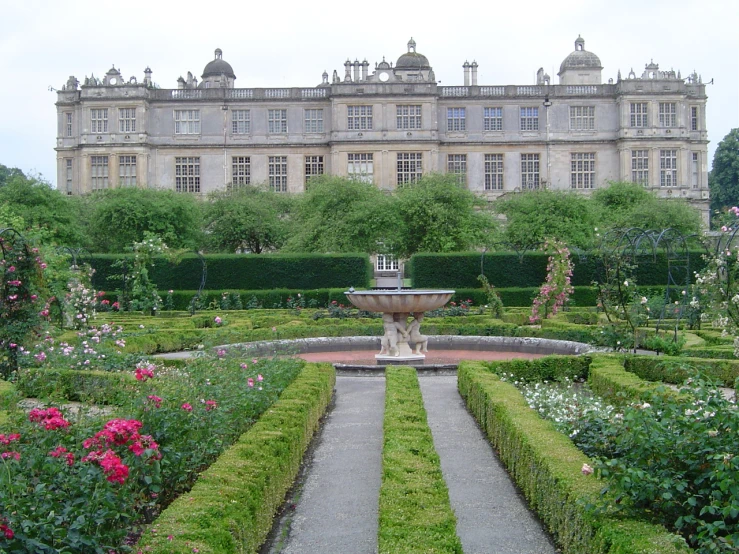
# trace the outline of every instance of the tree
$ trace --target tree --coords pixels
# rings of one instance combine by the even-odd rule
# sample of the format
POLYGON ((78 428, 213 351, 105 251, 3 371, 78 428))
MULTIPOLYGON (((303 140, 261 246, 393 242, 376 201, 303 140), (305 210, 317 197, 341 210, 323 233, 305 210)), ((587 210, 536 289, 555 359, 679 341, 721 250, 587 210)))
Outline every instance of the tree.
POLYGON ((651 192, 639 184, 623 182, 613 182, 606 188, 595 191, 593 195, 593 201, 598 212, 601 228, 628 228, 633 227, 657 230, 672 228, 684 235, 696 234, 700 232, 701 226, 701 217, 699 212, 686 201, 681 199, 668 199, 658 198, 651 192))
POLYGON ((711 210, 718 210, 739 205, 739 127, 730 131, 718 144, 713 161, 713 168, 709 175, 709 185, 711 197, 711 210))
MULTIPOLYGON (((3 186, 0 186, 0 203, 10 206, 11 212, 23 220, 25 227, 19 231, 36 236, 44 242, 68 245, 86 245, 86 240, 74 202, 67 196, 52 188, 49 183, 35 177, 27 177, 18 170, 9 170, 9 177, 3 186)), ((0 172, 8 169, 0 165, 0 172)))
POLYGON ((495 219, 485 208, 486 202, 461 185, 454 174, 430 174, 422 177, 418 182, 405 184, 396 191, 394 201, 397 206, 398 220, 396 224, 400 231, 394 253, 400 257, 408 257, 417 252, 453 252, 473 249, 484 244, 497 227, 495 219))
POLYGON ((285 195, 267 190, 263 187, 246 186, 236 188, 230 191, 213 193, 209 198, 210 202, 204 209, 204 227, 208 244, 214 249, 233 252, 237 250, 244 250, 252 253, 259 254, 267 250, 281 249, 289 235, 289 210, 292 198, 285 195))
POLYGON ((571 246, 587 248, 592 245, 598 223, 597 215, 592 203, 588 198, 576 193, 554 190, 534 190, 506 196, 495 202, 495 209, 507 217, 502 240, 519 249, 528 249, 539 245, 548 237, 556 238, 571 246))
POLYGON ((0 163, 0 187, 4 186, 8 182, 12 179, 18 177, 25 179, 26 177, 21 169, 15 168, 10 168, 0 163))
POLYGON ((196 199, 189 195, 166 190, 130 188, 121 188, 97 192, 92 195, 90 206, 92 213, 90 220, 90 230, 94 247, 101 252, 121 252, 132 243, 143 241, 147 232, 160 236, 167 245, 174 249, 195 248, 201 243, 201 233, 200 229, 201 217, 200 207, 196 199))
POLYGON ((286 251, 305 252, 364 252, 371 253, 391 251, 399 231, 394 205, 392 198, 372 184, 353 179, 326 176, 312 178, 303 196, 297 200, 293 235, 286 246, 286 251))

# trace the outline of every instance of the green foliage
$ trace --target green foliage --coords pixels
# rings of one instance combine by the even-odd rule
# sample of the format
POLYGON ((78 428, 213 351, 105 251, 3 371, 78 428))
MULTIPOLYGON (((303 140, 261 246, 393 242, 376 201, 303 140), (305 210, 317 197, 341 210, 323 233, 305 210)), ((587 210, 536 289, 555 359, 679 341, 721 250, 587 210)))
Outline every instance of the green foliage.
POLYGON ((137 545, 140 550, 157 554, 192 553, 194 549, 215 554, 230 554, 234 552, 257 553, 272 527, 273 519, 298 473, 304 453, 330 401, 335 381, 335 370, 328 364, 307 364, 295 381, 283 392, 279 400, 211 466, 203 472, 191 491, 173 502, 144 534, 137 545))
POLYGON ((711 210, 721 210, 728 207, 739 205, 739 128, 734 128, 718 144, 714 157, 712 169, 709 175, 709 185, 711 197, 711 210))
POLYGON ((22 170, 18 168, 11 168, 4 165, 0 163, 0 187, 2 187, 12 180, 16 178, 20 178, 25 179, 26 177, 22 170))
POLYGON ((143 241, 147 232, 159 235, 172 248, 195 249, 200 243, 200 207, 196 200, 190 195, 167 190, 145 189, 125 187, 96 192, 92 198, 89 230, 94 248, 101 252, 121 252, 133 243, 143 241))
POLYGON ((578 380, 587 377, 592 359, 588 356, 547 356, 538 359, 530 360, 521 359, 506 361, 480 362, 478 367, 499 375, 506 374, 509 379, 526 383, 544 381, 578 380))
MULTIPOLYGON (((367 254, 337 254, 333 255, 303 254, 257 255, 219 254, 204 256, 207 267, 207 287, 212 290, 266 290, 280 288, 303 290, 342 287, 365 288, 369 286, 372 273, 372 265, 367 254)), ((202 262, 196 255, 183 255, 177 266, 160 257, 154 258, 154 264, 149 271, 149 279, 161 290, 197 290, 200 286, 202 274, 202 262)), ((115 261, 126 258, 131 268, 132 260, 130 256, 120 255, 95 255, 91 260, 96 272, 93 278, 93 285, 100 290, 109 290, 120 286, 119 280, 110 277, 120 274, 120 270, 112 267, 115 261)))
POLYGON ((311 179, 306 191, 297 201, 293 233, 284 250, 290 252, 338 253, 355 252, 391 252, 396 242, 399 231, 394 210, 394 203, 390 197, 371 183, 365 183, 358 180, 327 176, 320 176, 311 179))
POLYGON ((599 215, 599 226, 601 234, 607 229, 628 228, 632 227, 657 230, 673 228, 685 236, 701 232, 702 224, 700 213, 686 201, 681 199, 667 199, 659 198, 639 184, 624 182, 612 182, 607 188, 597 189, 593 194, 592 200, 599 215))
POLYGON ((478 275, 478 280, 482 286, 485 296, 485 304, 490 311, 493 317, 500 318, 503 316, 504 310, 504 306, 501 298, 494 285, 490 283, 484 274, 478 275))
MULTIPOLYGON (((615 507, 628 515, 648 510, 660 521, 676 529, 701 553, 736 552, 739 547, 739 458, 735 458, 736 436, 739 431, 739 415, 734 404, 724 399, 720 391, 704 380, 696 379, 681 389, 681 397, 657 392, 651 394, 644 403, 624 406, 622 416, 594 421, 594 434, 609 437, 599 448, 600 458, 594 467, 607 482, 607 491, 621 501, 615 507)), ((600 506, 603 511, 614 509, 614 505, 600 506)))
POLYGON ((23 221, 24 227, 16 230, 27 235, 38 235, 43 242, 61 245, 86 246, 88 242, 83 230, 74 200, 51 187, 49 183, 37 178, 26 177, 21 173, 16 175, 12 169, 11 175, 0 188, 0 205, 7 206, 10 213, 23 221))
POLYGON ((393 202, 397 212, 397 220, 392 224, 403 230, 393 253, 402 258, 407 258, 418 252, 454 252, 468 250, 485 244, 497 227, 496 221, 489 212, 484 209, 486 204, 473 193, 458 183, 454 175, 444 174, 429 174, 414 183, 406 184, 397 189, 393 202))
POLYGON ((507 221, 502 236, 504 243, 512 245, 519 250, 535 248, 548 237, 554 237, 574 247, 587 248, 593 244, 595 229, 599 222, 592 201, 580 194, 555 190, 539 190, 506 196, 495 203, 495 210, 506 216, 507 221))
POLYGON ((458 372, 458 385, 461 396, 532 507, 552 533, 557 543, 565 554, 664 554, 690 551, 681 539, 667 532, 662 527, 637 520, 593 513, 585 507, 599 498, 602 484, 592 476, 582 474, 583 464, 591 462, 566 436, 557 431, 552 423, 541 419, 535 411, 531 410, 521 395, 512 384, 501 382, 498 377, 481 369, 481 364, 474 362, 461 362, 458 372))
POLYGON ((626 357, 623 362, 626 370, 648 381, 676 384, 680 384, 698 372, 708 377, 722 386, 729 387, 734 387, 739 379, 739 360, 716 360, 681 357, 666 357, 636 356, 634 357, 626 357))
POLYGON ((282 248, 290 234, 289 213, 293 198, 258 186, 242 186, 228 191, 212 193, 208 203, 204 208, 204 230, 209 245, 215 250, 227 252, 244 251, 257 254, 282 248))
POLYGON ((448 491, 442 475, 439 457, 435 450, 415 369, 408 367, 388 367, 386 371, 386 395, 383 430, 382 477, 379 501, 378 551, 382 554, 409 553, 462 553, 462 545, 456 533, 456 519, 450 504, 448 491))

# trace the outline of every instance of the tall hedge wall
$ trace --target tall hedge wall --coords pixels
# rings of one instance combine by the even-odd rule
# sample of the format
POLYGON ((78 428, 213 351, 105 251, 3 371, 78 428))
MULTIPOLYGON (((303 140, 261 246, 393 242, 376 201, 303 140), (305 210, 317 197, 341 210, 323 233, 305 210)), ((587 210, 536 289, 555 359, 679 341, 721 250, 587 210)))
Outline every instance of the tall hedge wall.
MULTIPOLYGON (((360 287, 369 287, 372 276, 372 265, 367 254, 305 255, 209 255, 205 256, 207 267, 207 288, 212 290, 222 289, 261 290, 282 288, 287 289, 312 289, 360 287)), ((149 274, 160 290, 197 290, 200 286, 202 271, 202 263, 194 253, 183 257, 179 264, 171 264, 163 258, 157 258, 149 274)), ((132 255, 96 255, 91 258, 94 269, 93 284, 98 290, 118 289, 120 281, 107 279, 113 275, 121 274, 121 268, 112 267, 117 260, 126 259, 131 268, 132 255)))
MULTIPOLYGON (((414 255, 406 265, 410 273, 414 288, 479 288, 477 278, 481 270, 481 258, 485 275, 493 285, 500 288, 519 287, 539 287, 545 280, 548 256, 540 252, 525 253, 522 257, 515 253, 491 253, 482 255, 476 252, 433 254, 426 253, 414 255)), ((667 285, 668 263, 665 254, 658 254, 656 260, 651 256, 640 256, 635 277, 638 285, 667 285)), ((573 255, 574 270, 572 284, 576 286, 590 286, 598 273, 599 257, 589 254, 582 256, 573 255)), ((694 271, 698 271, 705 266, 701 251, 690 251, 690 275, 692 280, 694 271)))

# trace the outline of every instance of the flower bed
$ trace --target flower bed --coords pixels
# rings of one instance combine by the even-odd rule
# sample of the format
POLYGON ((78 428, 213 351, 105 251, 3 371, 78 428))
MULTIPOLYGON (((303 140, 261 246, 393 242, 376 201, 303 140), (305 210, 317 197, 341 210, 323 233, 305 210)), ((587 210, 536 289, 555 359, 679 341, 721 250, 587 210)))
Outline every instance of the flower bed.
POLYGON ((603 484, 591 476, 582 474, 583 464, 592 464, 591 460, 576 448, 566 436, 557 431, 552 423, 541 419, 536 412, 530 409, 518 390, 511 384, 502 382, 499 377, 489 372, 480 363, 464 362, 460 366, 458 376, 459 390, 467 405, 497 451, 501 460, 525 495, 531 507, 548 527, 565 553, 601 554, 672 553, 689 551, 683 540, 659 526, 636 520, 593 513, 586 508, 586 504, 597 502, 603 484))
POLYGON ((286 389, 277 403, 206 471, 201 476, 194 488, 171 504, 141 538, 137 547, 142 551, 166 554, 201 552, 210 553, 257 552, 271 528, 273 518, 298 472, 304 452, 330 400, 335 382, 335 372, 329 364, 308 364, 297 379, 286 389))
POLYGON ((179 369, 165 369, 141 365, 132 377, 121 373, 105 375, 129 379, 116 399, 119 404, 113 416, 77 416, 76 421, 67 413, 52 407, 31 412, 28 417, 16 409, 0 437, 0 522, 8 531, 0 539, 0 551, 15 552, 45 551, 94 552, 123 551, 138 527, 193 484, 201 471, 207 467, 273 403, 305 364, 297 360, 239 360, 224 358, 200 358, 179 369))
POLYGON ((462 545, 456 533, 456 518, 451 508, 448 491, 441 472, 440 461, 434 447, 431 432, 428 425, 416 371, 408 367, 388 367, 386 373, 386 396, 384 425, 382 485, 380 489, 378 543, 380 553, 462 553, 462 545))

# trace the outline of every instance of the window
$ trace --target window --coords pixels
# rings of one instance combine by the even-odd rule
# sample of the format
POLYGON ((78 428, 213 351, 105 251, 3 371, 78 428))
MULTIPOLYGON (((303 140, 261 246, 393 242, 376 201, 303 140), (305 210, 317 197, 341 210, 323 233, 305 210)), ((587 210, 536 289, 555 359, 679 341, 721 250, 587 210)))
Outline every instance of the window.
POLYGON ((399 185, 416 182, 422 177, 422 153, 404 153, 397 153, 397 184, 399 185))
POLYGON ((72 194, 73 178, 73 161, 70 157, 65 160, 65 181, 67 194, 72 194))
POLYGON ((276 134, 287 133, 287 109, 270 109, 268 112, 268 132, 271 134, 276 134))
POLYGON ((373 153, 357 153, 355 154, 349 153, 347 171, 349 177, 354 178, 362 182, 373 183, 373 153))
POLYGON ((521 154, 521 187, 523 190, 538 189, 540 181, 540 158, 539 154, 521 154))
POLYGON ((136 108, 119 108, 119 132, 124 133, 132 133, 136 132, 136 108))
POLYGON ((372 106, 348 106, 348 130, 370 130, 373 128, 372 113, 372 106))
POLYGON ((378 254, 377 259, 376 265, 377 271, 399 271, 399 264, 397 258, 390 255, 378 254))
POLYGON ((691 106, 691 131, 695 131, 699 130, 699 106, 691 106))
POLYGON ((466 154, 449 154, 447 157, 447 172, 456 175, 458 183, 464 185, 466 184, 467 162, 467 158, 466 154))
POLYGON ((595 130, 595 110, 594 106, 570 106, 570 130, 576 131, 591 130, 595 130))
POLYGON ((592 189, 595 185, 595 153, 571 153, 571 188, 576 189, 592 189))
POLYGON ((100 190, 108 188, 108 178, 109 174, 108 161, 108 156, 90 156, 91 164, 91 186, 92 190, 100 190))
POLYGON ((250 110, 246 109, 237 109, 232 111, 232 134, 250 134, 250 110))
POLYGON ((661 127, 676 127, 676 103, 668 102, 659 102, 659 123, 661 127))
POLYGON ((65 136, 68 137, 72 137, 73 135, 73 130, 72 126, 73 120, 73 115, 71 112, 67 112, 66 114, 65 112, 65 136))
POLYGON ((192 134, 200 134, 200 110, 174 110, 175 128, 175 134, 183 135, 192 134))
POLYGON ((520 131, 539 131, 539 118, 538 107, 522 107, 520 110, 520 131))
POLYGON ((200 193, 200 157, 175 157, 175 188, 176 192, 183 192, 200 193))
POLYGON ((287 156, 270 156, 268 159, 268 165, 269 185, 271 190, 277 192, 287 192, 287 156))
POLYGON ((503 190, 503 154, 485 154, 484 162, 485 178, 485 190, 503 190))
POLYGON ((135 155, 119 155, 119 180, 120 186, 131 187, 135 187, 137 183, 136 174, 137 159, 135 155))
POLYGON ((691 183, 693 188, 700 188, 700 174, 699 153, 693 151, 691 158, 691 183))
POLYGON ((304 109, 304 133, 324 133, 323 118, 323 109, 304 109))
POLYGON ((421 105, 396 105, 397 125, 397 129, 402 130, 422 129, 421 109, 421 105))
POLYGON ((484 131, 500 131, 503 129, 502 120, 502 108, 496 108, 493 107, 489 108, 484 108, 484 131))
POLYGON ((100 109, 90 109, 91 127, 91 133, 108 133, 108 108, 102 108, 100 109))
POLYGON ((660 187, 672 187, 677 186, 677 150, 660 150, 660 187))
POLYGON ((648 127, 648 103, 644 102, 630 103, 630 127, 648 127))
POLYGON ((305 184, 307 185, 309 181, 313 176, 320 175, 324 173, 324 156, 305 156, 305 184))
POLYGON ((466 108, 447 108, 447 131, 466 131, 466 108))
POLYGON ((241 186, 250 184, 250 156, 232 156, 232 177, 231 182, 232 186, 241 186))
POLYGON ((631 178, 632 182, 647 185, 649 184, 649 150, 631 150, 632 166, 632 174, 631 178))

